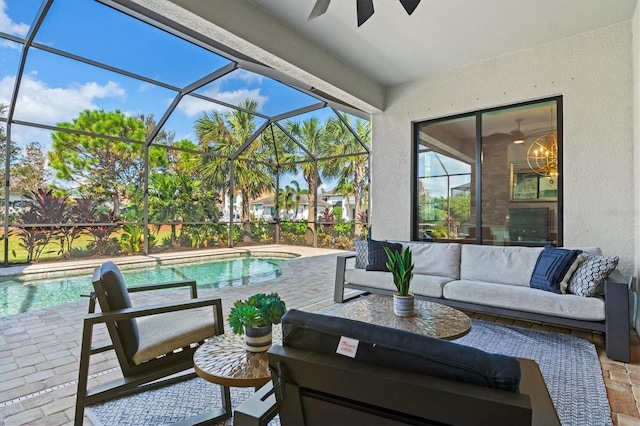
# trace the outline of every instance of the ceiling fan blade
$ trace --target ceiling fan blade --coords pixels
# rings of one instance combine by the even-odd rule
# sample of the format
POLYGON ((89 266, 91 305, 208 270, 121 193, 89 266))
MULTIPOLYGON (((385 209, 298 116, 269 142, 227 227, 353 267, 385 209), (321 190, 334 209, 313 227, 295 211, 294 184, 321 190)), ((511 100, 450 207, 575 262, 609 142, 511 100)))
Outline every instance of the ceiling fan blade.
POLYGON ((327 10, 331 0, 317 0, 308 18, 308 21, 312 20, 325 13, 327 10))
POLYGON ((358 28, 371 17, 374 13, 373 0, 357 0, 357 12, 358 28))
POLYGON ((421 0, 400 0, 400 2, 408 14, 409 15, 411 15, 415 10, 419 4, 421 0))

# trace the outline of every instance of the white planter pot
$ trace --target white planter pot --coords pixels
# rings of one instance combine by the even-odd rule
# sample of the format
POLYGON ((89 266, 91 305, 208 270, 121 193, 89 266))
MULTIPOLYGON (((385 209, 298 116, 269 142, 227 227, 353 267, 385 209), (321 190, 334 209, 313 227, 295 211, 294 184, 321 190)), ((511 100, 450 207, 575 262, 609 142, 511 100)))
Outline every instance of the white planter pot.
POLYGON ((268 350, 272 345, 272 325, 267 325, 269 326, 245 328, 245 337, 246 347, 247 351, 254 352, 262 352, 268 350))
POLYGON ((414 295, 412 294, 405 296, 395 294, 393 295, 394 301, 394 313, 399 316, 410 316, 414 314, 414 295))

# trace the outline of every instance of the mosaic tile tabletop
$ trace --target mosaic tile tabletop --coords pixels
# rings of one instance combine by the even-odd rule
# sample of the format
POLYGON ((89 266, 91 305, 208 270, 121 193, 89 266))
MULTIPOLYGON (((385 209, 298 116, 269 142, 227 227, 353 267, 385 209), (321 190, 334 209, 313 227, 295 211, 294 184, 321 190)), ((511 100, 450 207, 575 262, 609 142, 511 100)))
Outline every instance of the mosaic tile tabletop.
MULTIPOLYGON (((198 375, 208 381, 226 386, 241 387, 258 387, 270 381, 271 377, 268 365, 267 352, 252 353, 246 350, 244 335, 238 335, 229 332, 207 340, 194 354, 194 367, 198 375)), ((281 341, 281 326, 273 326, 273 343, 278 345, 281 341)))
POLYGON ((323 313, 340 317, 408 331, 437 338, 449 340, 456 339, 468 333, 471 328, 471 321, 469 317, 459 310, 446 305, 415 299, 415 315, 403 317, 394 314, 392 297, 380 295, 373 295, 362 299, 340 304, 339 306, 330 308, 323 313))

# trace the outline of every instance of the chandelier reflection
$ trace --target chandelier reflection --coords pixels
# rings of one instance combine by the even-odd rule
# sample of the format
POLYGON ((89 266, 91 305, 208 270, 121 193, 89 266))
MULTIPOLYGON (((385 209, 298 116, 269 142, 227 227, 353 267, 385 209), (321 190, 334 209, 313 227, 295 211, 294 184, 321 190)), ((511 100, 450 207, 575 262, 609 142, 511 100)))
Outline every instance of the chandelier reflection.
POLYGON ((555 131, 541 136, 532 142, 527 152, 527 162, 532 171, 549 179, 551 184, 558 176, 558 152, 557 137, 555 131))

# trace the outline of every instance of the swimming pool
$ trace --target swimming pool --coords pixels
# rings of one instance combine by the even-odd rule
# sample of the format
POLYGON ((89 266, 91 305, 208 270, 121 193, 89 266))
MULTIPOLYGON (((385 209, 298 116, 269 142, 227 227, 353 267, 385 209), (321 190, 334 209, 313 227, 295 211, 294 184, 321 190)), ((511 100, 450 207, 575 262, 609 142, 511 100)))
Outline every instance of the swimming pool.
MULTIPOLYGON (((223 288, 255 284, 276 278, 281 275, 280 262, 287 258, 260 258, 247 256, 236 258, 164 265, 121 270, 128 286, 189 279, 196 280, 200 289, 223 288)), ((0 282, 0 317, 22 313, 82 300, 81 294, 87 295, 92 291, 91 274, 85 274, 54 278, 32 280, 24 277, 4 279, 0 282)))

